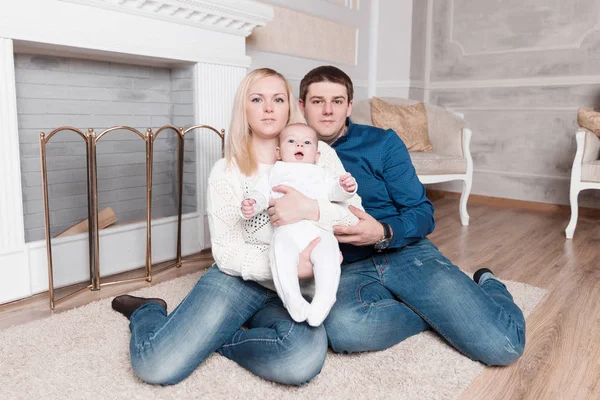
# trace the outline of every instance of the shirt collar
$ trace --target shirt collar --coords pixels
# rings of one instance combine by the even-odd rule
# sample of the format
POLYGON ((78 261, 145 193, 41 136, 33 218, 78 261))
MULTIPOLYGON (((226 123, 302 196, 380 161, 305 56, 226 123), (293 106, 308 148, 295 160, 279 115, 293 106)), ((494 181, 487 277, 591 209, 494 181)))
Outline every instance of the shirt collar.
POLYGON ((334 148, 344 143, 348 140, 352 130, 353 125, 354 125, 351 121, 349 117, 346 118, 346 123, 347 129, 345 133, 334 141, 331 146, 332 147, 334 148))

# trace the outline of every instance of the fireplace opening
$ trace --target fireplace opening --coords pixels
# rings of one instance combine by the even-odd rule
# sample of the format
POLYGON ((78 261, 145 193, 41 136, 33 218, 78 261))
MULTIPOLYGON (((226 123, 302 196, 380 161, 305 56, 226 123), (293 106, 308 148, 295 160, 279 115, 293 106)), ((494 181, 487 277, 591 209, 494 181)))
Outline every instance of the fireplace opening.
MULTIPOLYGON (((16 53, 15 58, 15 70, 25 232, 26 241, 30 242, 44 239, 44 211, 41 172, 39 134, 63 126, 71 126, 85 132, 91 127, 98 135, 108 127, 124 125, 133 127, 143 133, 149 128, 155 130, 166 124, 185 127, 194 124, 193 67, 189 65, 168 68, 32 54, 16 53)), ((146 220, 146 187, 145 142, 131 131, 117 130, 108 133, 97 143, 98 199, 98 210, 108 227, 146 220)), ((87 218, 86 148, 83 139, 74 132, 60 132, 47 144, 47 167, 51 237, 81 232, 75 227, 87 218)), ((177 135, 170 129, 161 133, 154 143, 152 219, 177 215, 178 200, 177 169, 177 135)), ((197 212, 195 135, 186 135, 185 146, 182 213, 197 212)))

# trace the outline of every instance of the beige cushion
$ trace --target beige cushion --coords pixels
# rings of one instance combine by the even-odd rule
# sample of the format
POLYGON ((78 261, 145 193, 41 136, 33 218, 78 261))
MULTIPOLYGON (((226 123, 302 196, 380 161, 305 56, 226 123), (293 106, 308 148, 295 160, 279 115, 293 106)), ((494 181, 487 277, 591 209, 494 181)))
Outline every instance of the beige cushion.
POLYGON ((435 152, 451 155, 463 157, 462 138, 462 132, 466 125, 464 119, 442 107, 426 104, 428 118, 429 132, 429 137, 435 152))
POLYGON ((410 152, 431 152, 433 148, 428 135, 428 124, 426 110, 423 103, 418 103, 414 105, 392 105, 374 96, 371 102, 371 119, 374 126, 384 129, 391 129, 395 131, 403 141, 410 152))
POLYGON ((583 157, 582 162, 586 163, 599 160, 600 158, 600 137, 597 136, 592 132, 586 129, 585 134, 583 157))
POLYGON ((353 123, 364 125, 372 125, 371 114, 370 100, 361 100, 353 103, 351 114, 350 118, 353 123))
MULTIPOLYGON (((445 108, 426 103, 425 104, 428 122, 428 127, 429 139, 432 144, 434 152, 442 154, 463 157, 462 142, 462 129, 466 126, 464 120, 445 108)), ((365 125, 373 125, 370 114, 371 110, 371 100, 361 100, 353 102, 351 118, 352 122, 365 125)), ((381 98, 389 104, 411 105, 419 102, 409 99, 388 97, 381 98)))
POLYGON ((581 178, 582 181, 600 182, 600 159, 595 161, 582 163, 581 178))
POLYGON ((429 153, 419 152, 411 152, 409 154, 416 171, 417 175, 430 175, 453 174, 463 174, 467 172, 467 163, 466 158, 461 157, 428 152, 429 153))
POLYGON ((600 112, 596 112, 590 109, 586 108, 579 108, 577 116, 577 121, 580 127, 586 128, 594 133, 600 137, 600 112))

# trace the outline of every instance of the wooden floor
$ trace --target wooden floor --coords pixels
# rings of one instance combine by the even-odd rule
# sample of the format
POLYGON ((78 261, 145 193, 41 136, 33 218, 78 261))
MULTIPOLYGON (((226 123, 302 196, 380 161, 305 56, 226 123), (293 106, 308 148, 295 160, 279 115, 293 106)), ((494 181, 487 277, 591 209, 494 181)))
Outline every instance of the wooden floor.
MULTIPOLYGON (((466 271, 472 272, 483 266, 491 268, 500 278, 522 282, 548 289, 548 294, 527 321, 527 345, 523 357, 512 366, 501 368, 487 368, 463 394, 462 399, 600 399, 600 218, 580 218, 573 240, 565 240, 564 231, 569 218, 568 214, 521 210, 478 204, 470 204, 471 225, 467 227, 460 226, 457 199, 453 197, 435 199, 437 227, 430 238, 446 256, 466 271)), ((53 314, 48 310, 47 295, 41 295, 0 307, 0 328, 43 318, 53 314)), ((99 299, 134 290, 148 283, 137 283, 109 286, 98 292, 88 292, 58 305, 56 313, 99 299)), ((208 260, 161 273, 153 281, 158 282, 205 268, 211 263, 207 254, 208 260)))

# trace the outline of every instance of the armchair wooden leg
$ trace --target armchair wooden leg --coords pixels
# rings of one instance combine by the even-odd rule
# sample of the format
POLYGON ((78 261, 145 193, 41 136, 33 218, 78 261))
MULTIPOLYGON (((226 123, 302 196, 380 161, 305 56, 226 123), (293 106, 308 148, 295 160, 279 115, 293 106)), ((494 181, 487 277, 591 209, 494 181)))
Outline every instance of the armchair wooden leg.
POLYGON ((578 214, 578 198, 579 190, 575 188, 572 188, 570 194, 571 218, 569 223, 565 231, 566 237, 568 239, 573 239, 575 229, 577 224, 578 214))
POLYGON ((463 189, 460 200, 459 205, 459 210, 461 222, 462 226, 468 226, 470 217, 467 211, 467 204, 471 189, 472 183, 470 180, 464 180, 463 183, 463 189))

